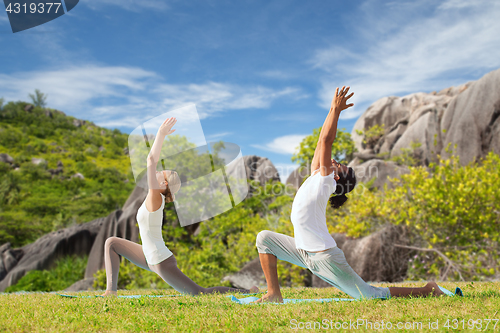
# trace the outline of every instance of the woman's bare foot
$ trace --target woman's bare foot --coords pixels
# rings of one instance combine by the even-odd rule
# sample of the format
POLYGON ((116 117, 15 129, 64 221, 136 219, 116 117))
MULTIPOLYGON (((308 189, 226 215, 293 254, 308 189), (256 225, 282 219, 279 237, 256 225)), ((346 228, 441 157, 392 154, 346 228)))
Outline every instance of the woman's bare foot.
POLYGON ((283 303, 283 299, 281 293, 277 294, 270 294, 268 293, 258 300, 252 303, 269 303, 267 302, 276 303, 283 303))
POLYGON ((259 293, 260 291, 260 290, 257 286, 253 286, 249 289, 249 293, 259 293))
POLYGON ((117 291, 106 290, 104 294, 103 294, 100 296, 106 297, 113 296, 117 296, 117 291))
POLYGON ((442 292, 436 282, 428 282, 425 287, 426 288, 429 290, 429 295, 427 296, 441 296, 445 295, 444 292, 442 292))

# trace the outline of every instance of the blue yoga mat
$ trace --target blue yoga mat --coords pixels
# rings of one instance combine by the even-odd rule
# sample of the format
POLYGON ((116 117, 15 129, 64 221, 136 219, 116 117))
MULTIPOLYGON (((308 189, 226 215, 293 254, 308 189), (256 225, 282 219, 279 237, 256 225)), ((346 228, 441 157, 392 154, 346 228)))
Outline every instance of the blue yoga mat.
MULTIPOLYGON (((320 302, 320 303, 344 301, 358 301, 357 299, 349 298, 325 298, 323 299, 283 299, 283 303, 271 303, 274 304, 292 304, 302 302, 320 302)), ((239 299, 232 295, 228 296, 233 302, 240 304, 250 304, 255 301, 259 299, 258 297, 248 297, 239 299)), ((440 286, 439 285, 440 290, 444 292, 448 296, 463 296, 461 289, 457 287, 454 293, 440 286)), ((264 303, 252 303, 254 304, 262 304, 264 303)))
POLYGON ((463 298, 463 293, 461 289, 458 287, 456 287, 455 292, 456 293, 453 293, 450 291, 440 286, 439 285, 440 290, 446 294, 446 295, 451 296, 462 296, 463 298))
MULTIPOLYGON (((184 296, 182 295, 119 295, 118 298, 130 298, 135 299, 143 297, 159 298, 164 297, 173 297, 184 296)), ((104 296, 98 295, 74 295, 70 295, 55 293, 56 294, 63 297, 74 298, 95 298, 97 297, 104 298, 104 296)))
MULTIPOLYGON (((283 299, 284 303, 274 303, 277 304, 286 304, 304 302, 321 302, 321 303, 337 301, 356 301, 355 299, 339 298, 326 298, 324 299, 283 299)), ((226 297, 228 297, 234 302, 240 304, 250 304, 255 301, 259 299, 259 297, 248 297, 240 299, 239 299, 232 295, 230 295, 226 297)), ((254 303, 257 304, 263 304, 261 303, 254 303)))
MULTIPOLYGON (((188 295, 119 295, 118 298, 132 298, 134 299, 142 297, 160 298, 163 297, 173 297, 190 296, 188 295)), ((56 294, 63 297, 74 298, 94 298, 99 297, 104 298, 104 296, 98 295, 72 295, 62 294, 54 292, 56 294)), ((243 295, 248 296, 253 295, 257 295, 254 293, 252 294, 240 294, 243 295)))

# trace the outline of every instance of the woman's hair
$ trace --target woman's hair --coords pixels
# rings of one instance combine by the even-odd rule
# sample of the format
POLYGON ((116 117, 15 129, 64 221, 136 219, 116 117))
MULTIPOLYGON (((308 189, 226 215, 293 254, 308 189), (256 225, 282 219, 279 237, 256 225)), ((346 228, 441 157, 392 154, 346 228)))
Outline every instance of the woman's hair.
POLYGON ((181 186, 181 180, 177 173, 178 172, 172 172, 167 176, 167 180, 168 184, 167 187, 164 192, 166 204, 174 201, 175 199, 175 193, 178 192, 181 186))
POLYGON ((341 207, 348 199, 346 194, 353 190, 356 184, 356 179, 354 171, 350 166, 347 172, 339 172, 338 175, 340 177, 337 182, 336 189, 332 195, 329 200, 331 207, 337 209, 341 207))

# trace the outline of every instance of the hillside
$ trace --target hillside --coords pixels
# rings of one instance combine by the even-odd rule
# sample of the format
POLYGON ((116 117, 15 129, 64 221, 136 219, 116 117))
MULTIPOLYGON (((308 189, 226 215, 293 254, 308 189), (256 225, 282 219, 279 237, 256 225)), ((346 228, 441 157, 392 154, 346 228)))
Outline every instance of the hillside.
POLYGON ((9 242, 15 247, 32 242, 44 234, 72 225, 87 222, 106 215, 123 205, 134 188, 134 183, 126 148, 128 136, 118 130, 111 130, 99 127, 90 122, 74 118, 54 109, 36 107, 24 102, 10 102, 0 108, 0 173, 0 244, 9 242))

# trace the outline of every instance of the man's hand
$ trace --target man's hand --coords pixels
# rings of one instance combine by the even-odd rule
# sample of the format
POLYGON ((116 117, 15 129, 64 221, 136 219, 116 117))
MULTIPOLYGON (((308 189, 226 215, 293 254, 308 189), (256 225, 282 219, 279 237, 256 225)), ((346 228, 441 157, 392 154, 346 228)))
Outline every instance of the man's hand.
POLYGON ((348 91, 350 87, 345 88, 345 86, 343 86, 339 93, 339 87, 336 88, 335 95, 332 101, 331 105, 330 112, 332 111, 338 114, 342 111, 354 105, 353 103, 347 104, 346 104, 348 99, 352 97, 354 93, 352 93, 347 96, 346 96, 348 91))
POLYGON ((173 117, 170 117, 165 120, 159 128, 158 131, 159 134, 163 136, 169 135, 175 131, 175 129, 173 130, 171 129, 175 124, 177 120, 173 117))

